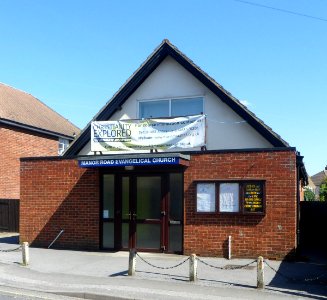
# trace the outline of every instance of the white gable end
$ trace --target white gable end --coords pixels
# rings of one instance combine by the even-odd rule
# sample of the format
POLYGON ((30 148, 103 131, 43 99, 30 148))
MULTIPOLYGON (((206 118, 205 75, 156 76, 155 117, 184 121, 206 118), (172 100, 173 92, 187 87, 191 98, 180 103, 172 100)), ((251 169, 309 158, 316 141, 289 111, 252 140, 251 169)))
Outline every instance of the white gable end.
MULTIPOLYGON (((207 117, 207 134, 206 138, 207 144, 207 150, 240 149, 253 148, 269 148, 274 146, 270 143, 251 126, 238 115, 227 105, 223 102, 195 77, 172 58, 168 56, 150 75, 126 101, 122 106, 122 110, 116 112, 109 120, 131 119, 135 119, 139 118, 139 110, 138 106, 140 101, 190 97, 203 97, 204 101, 204 112, 207 117)), ((90 143, 89 141, 79 154, 84 155, 93 154, 90 150, 90 143)), ((200 150, 198 149, 189 149, 192 150, 200 150)))

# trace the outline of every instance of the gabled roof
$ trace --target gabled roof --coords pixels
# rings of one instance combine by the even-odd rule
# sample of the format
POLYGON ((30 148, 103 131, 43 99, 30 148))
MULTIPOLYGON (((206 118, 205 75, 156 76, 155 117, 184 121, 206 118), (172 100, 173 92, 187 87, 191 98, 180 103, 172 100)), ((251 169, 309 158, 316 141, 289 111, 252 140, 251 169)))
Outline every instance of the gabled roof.
POLYGON ((74 125, 69 121, 60 115, 33 96, 27 93, 4 84, 0 82, 0 123, 25 129, 53 136, 64 137, 71 139, 80 132, 80 129, 74 125))
POLYGON ((327 166, 326 169, 312 176, 311 177, 312 180, 315 185, 319 187, 322 183, 327 177, 327 166))
MULTIPOLYGON (((148 77, 168 55, 174 59, 208 88, 241 117, 246 121, 271 143, 275 147, 289 147, 288 143, 285 141, 261 120, 251 112, 234 97, 213 79, 196 65, 186 56, 166 39, 159 45, 159 46, 135 72, 98 113, 93 119, 92 121, 101 121, 108 120, 116 111, 120 109, 122 105, 132 94, 148 77)), ((90 138, 90 122, 84 129, 79 136, 71 145, 64 154, 64 156, 72 156, 77 155, 80 150, 86 145, 90 138)))

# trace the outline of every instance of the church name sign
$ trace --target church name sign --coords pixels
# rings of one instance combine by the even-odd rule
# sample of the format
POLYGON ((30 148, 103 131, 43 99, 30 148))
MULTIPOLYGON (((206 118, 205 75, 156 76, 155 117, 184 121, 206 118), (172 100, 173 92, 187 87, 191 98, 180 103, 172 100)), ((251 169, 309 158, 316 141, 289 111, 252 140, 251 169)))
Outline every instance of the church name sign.
POLYGON ((137 158, 115 159, 109 159, 79 160, 79 166, 83 168, 104 167, 108 167, 129 166, 135 166, 158 165, 175 165, 179 164, 181 158, 177 157, 150 157, 148 158, 137 158))

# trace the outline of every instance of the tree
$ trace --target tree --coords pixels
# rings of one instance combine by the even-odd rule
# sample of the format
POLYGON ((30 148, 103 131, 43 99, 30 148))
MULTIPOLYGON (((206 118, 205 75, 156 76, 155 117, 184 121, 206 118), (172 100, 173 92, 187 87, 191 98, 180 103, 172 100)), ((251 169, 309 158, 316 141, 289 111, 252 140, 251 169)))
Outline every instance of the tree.
POLYGON ((327 201, 327 177, 322 183, 320 186, 319 197, 320 195, 320 201, 327 201))
POLYGON ((304 200, 307 201, 314 201, 315 199, 315 193, 309 188, 305 187, 304 192, 304 200))

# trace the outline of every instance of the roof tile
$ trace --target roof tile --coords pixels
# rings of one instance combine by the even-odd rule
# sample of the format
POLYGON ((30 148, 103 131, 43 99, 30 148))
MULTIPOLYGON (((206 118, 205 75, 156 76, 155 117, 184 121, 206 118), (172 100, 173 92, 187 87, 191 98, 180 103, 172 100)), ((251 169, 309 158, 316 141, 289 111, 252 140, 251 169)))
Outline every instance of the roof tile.
POLYGON ((38 99, 27 93, 4 84, 0 82, 0 119, 8 120, 13 122, 22 124, 53 132, 62 135, 72 137, 80 132, 80 129, 56 112, 50 108, 38 99))

